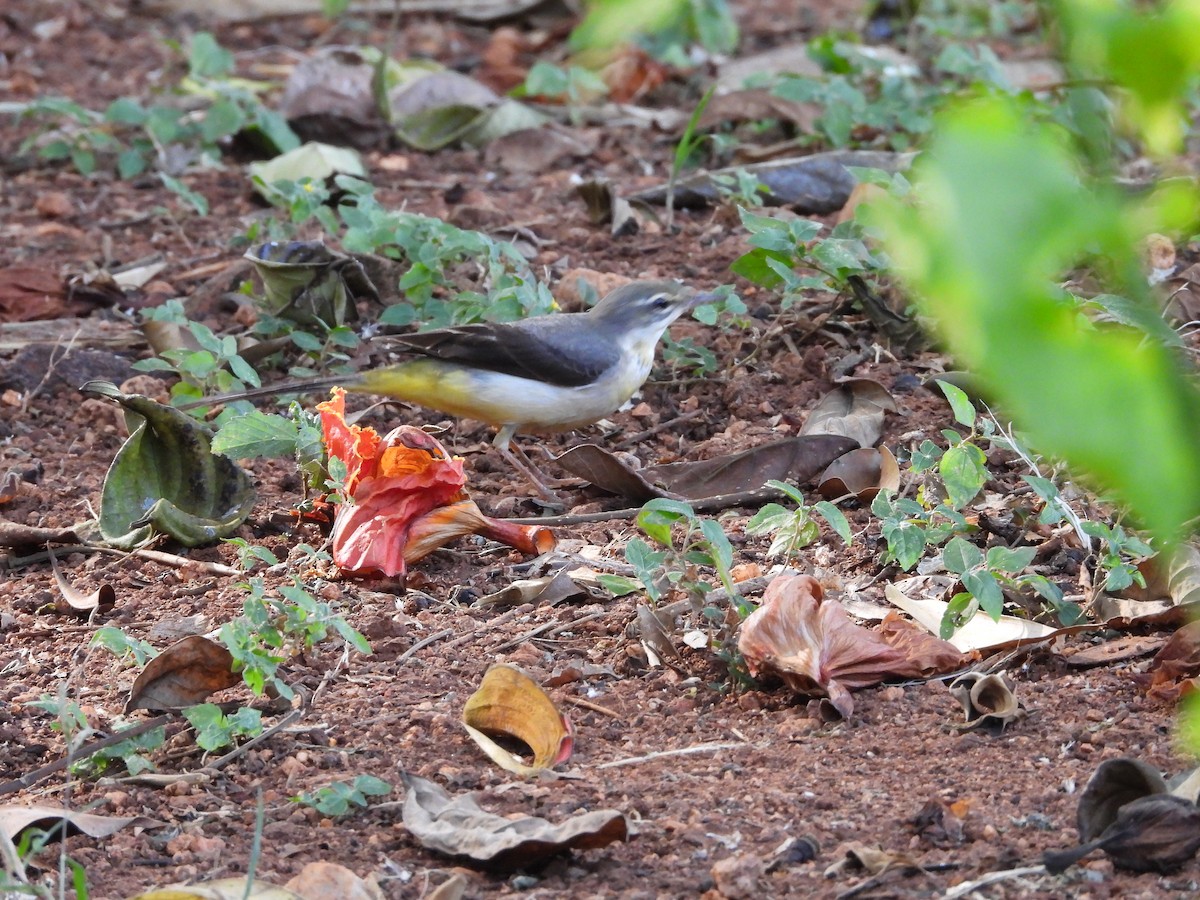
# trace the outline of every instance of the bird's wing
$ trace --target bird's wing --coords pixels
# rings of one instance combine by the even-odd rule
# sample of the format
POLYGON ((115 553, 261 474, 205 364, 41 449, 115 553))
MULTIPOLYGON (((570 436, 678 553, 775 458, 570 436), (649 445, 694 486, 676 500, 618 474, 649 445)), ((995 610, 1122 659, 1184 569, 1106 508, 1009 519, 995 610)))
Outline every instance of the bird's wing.
POLYGON ((565 387, 578 387, 592 382, 619 361, 619 350, 607 337, 593 329, 581 314, 555 314, 509 323, 485 323, 454 327, 403 336, 397 339, 406 348, 438 359, 565 387))

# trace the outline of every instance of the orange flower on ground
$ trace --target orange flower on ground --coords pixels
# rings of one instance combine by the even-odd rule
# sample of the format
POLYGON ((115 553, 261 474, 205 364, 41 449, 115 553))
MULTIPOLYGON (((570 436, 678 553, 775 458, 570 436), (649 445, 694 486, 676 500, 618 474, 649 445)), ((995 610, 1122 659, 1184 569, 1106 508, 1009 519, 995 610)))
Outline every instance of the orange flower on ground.
POLYGON ((556 541, 548 529, 532 526, 519 526, 485 516, 466 494, 462 459, 451 457, 439 441, 414 426, 400 426, 381 439, 373 429, 347 425, 344 415, 344 391, 335 387, 331 400, 318 405, 327 451, 346 465, 346 500, 337 509, 332 536, 334 562, 346 572, 357 574, 403 575, 409 565, 459 536, 477 532, 531 554, 551 550, 556 541))

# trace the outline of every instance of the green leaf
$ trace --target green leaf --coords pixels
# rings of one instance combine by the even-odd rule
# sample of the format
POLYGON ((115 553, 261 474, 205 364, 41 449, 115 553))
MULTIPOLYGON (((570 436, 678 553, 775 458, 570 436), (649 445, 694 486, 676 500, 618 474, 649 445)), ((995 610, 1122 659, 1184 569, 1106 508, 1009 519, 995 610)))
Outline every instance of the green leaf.
POLYGON ((767 503, 746 523, 745 532, 750 535, 760 535, 774 532, 791 521, 793 517, 793 512, 776 503, 767 503))
POLYGON ((961 576, 973 569, 981 567, 985 561, 984 554, 975 546, 961 537, 953 537, 943 550, 943 562, 947 569, 961 576))
POLYGON ((214 144, 222 138, 233 135, 240 131, 246 122, 246 117, 239 105, 227 98, 222 98, 213 103, 205 113, 200 128, 202 139, 209 144, 214 144))
POLYGON ((194 210, 197 214, 204 216, 208 214, 209 209, 207 201, 202 195, 189 189, 182 181, 160 171, 159 176, 163 184, 170 190, 183 202, 194 210))
POLYGON ((909 571, 923 556, 926 544, 925 531, 916 524, 909 522, 898 522, 896 523, 885 523, 882 530, 890 552, 902 570, 909 571))
POLYGON ((367 796, 384 796, 392 792, 392 786, 390 783, 371 775, 360 775, 354 779, 353 785, 354 789, 367 796))
POLYGON ((252 509, 256 495, 250 477, 227 457, 211 452, 212 431, 184 413, 141 396, 123 394, 112 384, 91 381, 83 386, 83 392, 115 400, 125 408, 133 431, 118 452, 103 482, 99 528, 108 545, 128 549, 145 542, 156 532, 165 532, 189 548, 213 543, 237 529, 252 509))
POLYGON ((962 623, 965 613, 976 599, 968 592, 959 592, 948 603, 939 627, 939 637, 944 640, 948 640, 962 623))
POLYGON ((986 564, 989 569, 1014 574, 1021 572, 1030 565, 1037 551, 1036 547, 1024 547, 1012 548, 997 546, 988 549, 986 557, 986 564))
POLYGON ((730 269, 733 273, 763 287, 774 288, 783 283, 784 279, 768 261, 773 261, 777 264, 790 268, 793 262, 792 258, 782 251, 755 248, 740 257, 731 264, 730 269))
POLYGON ((976 497, 988 478, 987 470, 979 458, 983 453, 972 445, 961 445, 948 448, 938 464, 938 472, 946 489, 949 501, 954 508, 961 509, 965 507, 976 497))
POLYGON ((296 422, 289 418, 255 410, 250 413, 233 418, 218 431, 212 442, 212 452, 226 455, 232 459, 248 459, 264 457, 291 457, 297 450, 298 430, 296 422))
POLYGON ((818 501, 813 508, 827 521, 830 526, 841 538, 846 546, 850 546, 852 542, 852 533, 848 522, 844 514, 834 505, 828 501, 818 501))
POLYGON ((720 570, 727 572, 733 566, 733 550, 729 539, 719 522, 713 519, 703 519, 700 523, 701 532, 709 542, 715 563, 720 570))
POLYGON ((977 569, 962 574, 961 578, 964 586, 979 602, 982 610, 994 619, 998 621, 1003 612, 1003 593, 994 575, 985 570, 977 569))
POLYGON ((627 577, 609 574, 600 574, 597 579, 600 585, 616 598, 641 591, 643 587, 641 583, 627 577))
POLYGON ((222 48, 210 32, 198 32, 193 36, 189 49, 189 72, 194 77, 203 78, 218 77, 226 74, 233 70, 234 61, 232 53, 222 48))
POLYGON ((977 413, 973 403, 962 389, 946 381, 938 380, 937 383, 951 406, 955 420, 969 429, 974 427, 977 413))

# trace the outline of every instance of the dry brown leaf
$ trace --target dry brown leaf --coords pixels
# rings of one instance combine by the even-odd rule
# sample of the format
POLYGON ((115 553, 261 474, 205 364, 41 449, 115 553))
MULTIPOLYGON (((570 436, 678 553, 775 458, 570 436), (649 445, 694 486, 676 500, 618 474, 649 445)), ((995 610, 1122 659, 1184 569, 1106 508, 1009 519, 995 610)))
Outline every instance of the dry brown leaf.
POLYGON ((404 804, 403 821, 410 833, 426 848, 453 856, 463 857, 493 869, 504 870, 527 868, 565 850, 596 849, 627 838, 628 830, 624 815, 616 810, 599 810, 578 814, 559 824, 533 816, 508 818, 483 811, 471 794, 450 795, 435 783, 403 771, 401 776, 408 790, 404 804))
POLYGON ((918 673, 918 677, 929 677, 952 672, 964 666, 970 657, 962 652, 952 644, 933 635, 893 611, 885 616, 877 633, 890 645, 903 652, 918 673))
POLYGON ((378 885, 366 881, 344 866, 324 861, 307 863, 298 874, 286 883, 285 888, 308 900, 383 900, 383 894, 378 885))
POLYGON ((801 435, 842 435, 855 440, 861 449, 871 447, 880 439, 885 412, 896 412, 895 399, 882 384, 871 379, 854 378, 845 380, 822 398, 808 416, 800 432, 801 435))
POLYGON ((567 470, 610 492, 641 502, 662 496, 696 500, 761 489, 767 480, 787 481, 796 484, 804 484, 831 461, 854 447, 854 439, 832 435, 810 435, 770 443, 737 453, 702 461, 665 464, 636 470, 618 456, 595 445, 581 445, 567 451, 556 459, 567 470))
POLYGON ((876 684, 890 677, 914 677, 918 671, 902 651, 891 646, 875 632, 852 623, 841 605, 835 602, 822 602, 823 589, 812 576, 779 576, 768 586, 762 605, 743 622, 737 643, 754 677, 773 675, 781 678, 790 689, 805 696, 826 696, 845 719, 853 712, 852 690, 876 684))
POLYGON ((1068 851, 1050 851, 1044 854, 1043 860, 1046 867, 1052 873, 1060 872, 1096 849, 1103 849, 1117 867, 1140 872, 1166 872, 1174 870, 1192 859, 1200 847, 1200 809, 1192 802, 1172 795, 1152 795, 1139 798, 1120 807, 1115 820, 1098 838, 1068 851))
POLYGON ((885 445, 878 448, 866 447, 845 454, 830 464, 817 479, 817 489, 827 499, 837 499, 850 494, 863 503, 869 503, 882 490, 898 491, 900 484, 900 474, 896 458, 885 445))
POLYGON ((105 583, 90 595, 85 595, 70 584, 61 571, 54 552, 48 553, 53 573, 64 602, 55 605, 59 612, 77 614, 86 618, 94 612, 104 613, 112 609, 116 602, 116 592, 111 584, 105 583))
POLYGON ((1157 653, 1144 674, 1134 677, 1152 697, 1167 702, 1176 702, 1188 686, 1188 680, 1200 675, 1200 621, 1194 621, 1177 630, 1157 653))
POLYGON ((124 710, 126 714, 137 709, 160 710, 175 710, 201 703, 211 694, 240 683, 240 676, 233 672, 233 659, 228 650, 205 637, 193 635, 176 642, 151 661, 136 679, 124 710))
POLYGON ((527 675, 513 666, 500 664, 490 667, 476 692, 467 700, 463 713, 463 722, 469 734, 491 759, 503 768, 516 774, 533 775, 566 762, 573 752, 573 732, 569 721, 540 686, 527 675), (491 740, 491 736, 513 738, 525 744, 533 753, 532 765, 527 764, 491 740))
POLYGON ((950 692, 963 706, 966 717, 965 729, 987 726, 997 726, 1002 729, 1010 722, 1022 716, 1023 712, 1010 683, 1000 675, 969 672, 956 679, 949 687, 950 692))
POLYGON ((0 807, 0 831, 9 839, 16 842, 23 831, 33 826, 49 833, 54 828, 53 839, 61 839, 63 828, 55 828, 64 824, 68 834, 83 833, 93 838, 100 839, 106 838, 127 827, 163 827, 166 823, 142 816, 128 817, 112 817, 74 811, 47 805, 24 806, 8 805, 0 807))
POLYGON ((151 890, 137 895, 128 900, 310 900, 290 890, 272 885, 255 879, 248 891, 245 877, 234 877, 198 884, 177 884, 151 890))

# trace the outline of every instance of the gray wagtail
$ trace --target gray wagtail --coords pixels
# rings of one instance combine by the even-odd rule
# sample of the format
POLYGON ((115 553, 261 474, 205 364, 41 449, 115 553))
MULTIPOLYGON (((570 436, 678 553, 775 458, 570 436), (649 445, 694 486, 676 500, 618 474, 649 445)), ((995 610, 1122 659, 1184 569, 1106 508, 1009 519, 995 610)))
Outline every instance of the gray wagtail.
POLYGON ((589 311, 543 315, 509 323, 479 323, 405 335, 396 340, 419 357, 348 376, 333 376, 283 384, 188 403, 183 408, 342 384, 349 391, 383 395, 497 426, 494 447, 546 497, 554 498, 553 492, 519 448, 509 445, 515 433, 565 431, 591 424, 621 408, 649 377, 658 341, 669 326, 686 310, 720 299, 716 293, 700 293, 673 281, 637 281, 611 291, 589 311))

